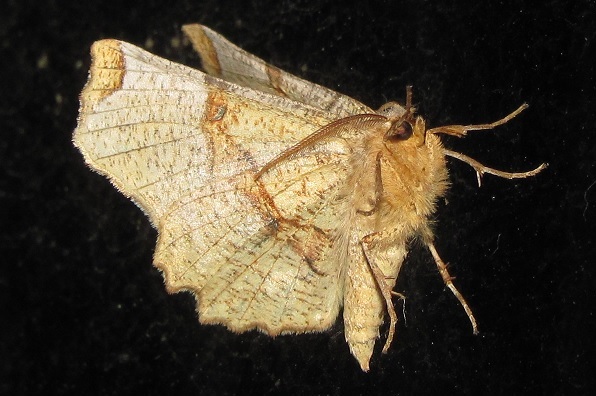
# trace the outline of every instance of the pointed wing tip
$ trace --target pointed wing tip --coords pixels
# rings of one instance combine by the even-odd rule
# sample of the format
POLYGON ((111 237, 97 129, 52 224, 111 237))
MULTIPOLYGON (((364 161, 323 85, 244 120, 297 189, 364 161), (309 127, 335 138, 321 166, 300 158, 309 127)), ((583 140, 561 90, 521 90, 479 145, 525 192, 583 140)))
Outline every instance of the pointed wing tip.
MULTIPOLYGON (((80 95, 80 105, 77 126, 73 133, 73 143, 81 152, 86 153, 85 144, 79 139, 87 132, 86 119, 87 114, 92 113, 94 108, 101 100, 122 88, 125 71, 125 64, 124 55, 121 48, 121 42, 113 39, 105 39, 94 42, 91 47, 91 64, 87 82, 80 95)), ((90 163, 85 155, 87 162, 90 163)))
POLYGON ((191 33, 197 30, 205 29, 206 27, 198 23, 189 23, 191 24, 186 24, 181 26, 182 31, 187 34, 191 33))
POLYGON ((221 76, 222 72, 220 63, 217 52, 212 40, 212 36, 217 36, 217 33, 202 25, 198 24, 188 24, 182 26, 182 30, 190 41, 201 58, 203 69, 208 73, 214 76, 221 76))
POLYGON ((81 112, 84 110, 87 103, 91 104, 104 98, 105 97, 122 88, 123 81, 125 73, 125 57, 121 47, 121 42, 114 39, 105 39, 94 42, 91 48, 91 65, 89 71, 89 77, 86 85, 81 94, 81 101, 82 105, 81 112))

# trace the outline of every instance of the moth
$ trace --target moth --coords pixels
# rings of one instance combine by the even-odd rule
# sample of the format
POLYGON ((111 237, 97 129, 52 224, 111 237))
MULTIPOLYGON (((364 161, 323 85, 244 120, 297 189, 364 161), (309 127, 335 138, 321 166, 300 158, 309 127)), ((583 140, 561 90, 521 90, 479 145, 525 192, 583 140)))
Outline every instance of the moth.
POLYGON ((223 324, 235 333, 257 329, 269 335, 323 331, 331 327, 342 309, 345 337, 353 355, 366 372, 386 314, 390 322, 383 352, 388 351, 398 322, 392 299, 394 287, 411 239, 418 238, 428 246, 444 282, 463 306, 476 333, 477 327, 472 311, 455 286, 434 245, 430 220, 449 183, 445 157, 454 157, 472 166, 480 179, 484 172, 506 178, 524 178, 539 173, 545 164, 529 172, 509 173, 486 167, 467 156, 444 148, 438 134, 465 136, 468 131, 491 129, 517 116, 526 104, 497 122, 478 125, 451 125, 427 129, 423 118, 416 114, 409 86, 404 104, 389 102, 376 111, 351 98, 289 74, 240 49, 209 28, 194 23, 182 29, 202 59, 203 72, 157 57, 131 44, 111 39, 94 42, 89 78, 81 94, 80 112, 72 140, 90 167, 106 177, 145 212, 159 233, 153 264, 162 271, 168 292, 189 291, 195 295, 200 323, 223 324))

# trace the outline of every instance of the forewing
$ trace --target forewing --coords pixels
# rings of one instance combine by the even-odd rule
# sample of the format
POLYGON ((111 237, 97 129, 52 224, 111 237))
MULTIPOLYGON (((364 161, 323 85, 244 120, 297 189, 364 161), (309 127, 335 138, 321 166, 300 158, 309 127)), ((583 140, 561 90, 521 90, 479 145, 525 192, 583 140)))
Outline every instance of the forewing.
POLYGON ((275 155, 298 142, 314 130, 330 121, 333 116, 289 100, 230 84, 190 68, 164 60, 130 44, 113 40, 101 40, 92 46, 92 62, 89 80, 81 95, 81 104, 78 125, 72 138, 91 167, 109 178, 119 190, 132 199, 148 214, 153 224, 157 225, 168 209, 177 199, 214 180, 229 177, 250 168, 257 168, 275 155))
POLYGON ((234 83, 261 91, 289 98, 337 115, 338 118, 356 114, 373 113, 374 111, 356 100, 329 89, 304 80, 284 71, 241 49, 214 31, 204 26, 196 24, 182 26, 184 31, 201 57, 204 69, 210 74, 234 83))
POLYGON ((88 82, 81 96, 81 109, 74 142, 92 168, 108 177, 117 188, 143 208, 160 233, 154 264, 164 271, 168 290, 192 289, 197 295, 200 318, 203 322, 220 323, 239 331, 257 327, 272 334, 288 331, 309 331, 327 328, 334 320, 339 309, 340 265, 331 253, 333 230, 341 220, 340 201, 335 200, 346 172, 350 150, 342 139, 329 139, 305 150, 300 157, 283 163, 256 182, 253 175, 266 163, 333 119, 332 115, 287 99, 231 84, 157 57, 129 44, 113 40, 102 40, 92 47, 93 61, 88 82))

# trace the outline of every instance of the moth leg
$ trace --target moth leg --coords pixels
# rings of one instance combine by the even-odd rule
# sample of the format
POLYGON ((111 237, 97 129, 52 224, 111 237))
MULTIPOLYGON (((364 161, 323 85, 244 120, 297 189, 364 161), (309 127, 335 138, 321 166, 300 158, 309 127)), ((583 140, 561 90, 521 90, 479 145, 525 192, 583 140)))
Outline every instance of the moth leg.
POLYGON ((382 352, 387 353, 393 339, 397 322, 397 316, 392 301, 392 288, 387 283, 385 279, 385 275, 374 261, 370 252, 371 246, 374 242, 374 238, 379 234, 369 234, 363 238, 361 243, 365 257, 381 293, 382 296, 385 301, 387 311, 390 318, 389 333, 385 342, 382 352))
POLYGON ((429 129, 425 132, 434 134, 441 133, 455 136, 460 137, 466 136, 469 131, 481 130, 485 130, 492 129, 496 127, 504 124, 511 120, 528 107, 528 105, 524 103, 517 109, 511 113, 501 119, 494 122, 485 124, 465 125, 450 125, 437 127, 429 129))
POLYGON ((392 296, 397 296, 402 302, 402 314, 403 320, 405 325, 407 325, 406 306, 406 296, 403 294, 392 290, 391 293, 392 296))
POLYGON ((426 243, 434 259, 438 269, 442 277, 445 284, 452 292, 459 301, 466 313, 471 323, 473 330, 473 334, 478 334, 478 329, 476 320, 473 314, 471 309, 468 304, 464 298, 454 285, 452 281, 452 278, 448 272, 447 266, 440 257, 433 243, 428 241, 426 243))
POLYGON ((477 179, 480 188, 482 177, 484 173, 492 174, 496 176, 508 179, 532 177, 537 174, 547 167, 549 164, 544 163, 532 170, 525 172, 506 172, 491 168, 484 165, 470 157, 460 153, 446 149, 443 150, 445 155, 455 158, 469 165, 476 171, 477 179))

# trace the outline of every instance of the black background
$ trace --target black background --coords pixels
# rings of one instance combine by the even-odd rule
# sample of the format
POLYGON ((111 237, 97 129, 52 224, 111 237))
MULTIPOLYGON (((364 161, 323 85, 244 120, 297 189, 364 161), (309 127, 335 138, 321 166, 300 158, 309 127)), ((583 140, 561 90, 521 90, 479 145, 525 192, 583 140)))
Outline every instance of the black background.
POLYGON ((588 394, 594 392, 594 336, 596 181, 595 67, 596 7, 593 1, 547 1, 536 7, 531 1, 458 2, 452 6, 429 1, 367 1, 355 7, 343 2, 270 1, 236 2, 220 1, 45 1, 7 0, 0 7, 0 164, 0 393, 5 394, 248 394, 544 394, 588 394), (448 139, 446 144, 489 165, 508 170, 527 170, 544 161, 551 166, 533 179, 509 181, 486 175, 483 187, 477 188, 473 171, 461 162, 450 161, 453 185, 437 214, 437 246, 478 318, 481 334, 473 336, 464 312, 443 284, 427 251, 414 245, 396 289, 407 294, 406 323, 401 318, 395 342, 387 355, 374 353, 369 374, 362 373, 344 341, 341 320, 326 333, 272 338, 256 332, 236 335, 219 326, 200 326, 195 318, 193 298, 189 294, 167 295, 160 273, 150 265, 156 234, 143 214, 103 178, 87 169, 69 140, 76 123, 78 95, 86 80, 91 42, 108 37, 129 41, 168 59, 196 66, 198 61, 190 48, 176 45, 182 23, 199 22, 212 27, 237 44, 284 69, 378 107, 388 99, 403 100, 405 84, 414 84, 414 99, 429 125, 493 121, 528 101, 530 108, 508 125, 491 132, 478 132, 464 140, 448 139))

